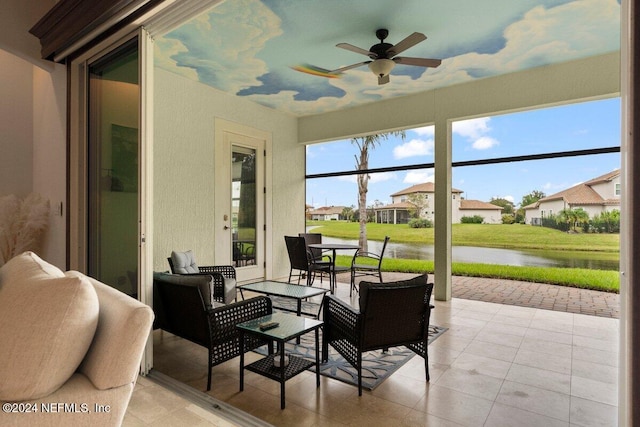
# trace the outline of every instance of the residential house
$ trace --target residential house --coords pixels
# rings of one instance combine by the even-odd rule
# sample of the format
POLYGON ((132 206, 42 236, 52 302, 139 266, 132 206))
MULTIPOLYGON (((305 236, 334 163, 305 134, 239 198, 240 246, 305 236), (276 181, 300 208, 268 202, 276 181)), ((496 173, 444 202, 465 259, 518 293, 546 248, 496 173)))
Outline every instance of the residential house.
MULTIPOLYGON (((88 272, 96 243, 86 236, 99 225, 113 226, 114 233, 104 232, 101 237, 129 238, 138 256, 128 257, 141 301, 150 304, 152 270, 167 270, 166 258, 173 249, 193 249, 202 263, 222 263, 230 259, 231 147, 240 135, 259 141, 260 182, 256 181, 252 192, 264 202, 256 212, 265 215, 254 230, 260 230, 259 261, 238 274, 257 274, 269 279, 287 276, 288 265, 283 235, 305 230, 305 145, 398 129, 435 125, 436 203, 440 209, 435 211, 435 298, 440 301, 451 300, 451 263, 449 203, 451 175, 451 121, 624 95, 624 114, 622 175, 630 182, 640 182, 640 169, 635 159, 633 126, 640 110, 640 83, 634 78, 640 47, 633 37, 640 25, 632 2, 609 2, 615 7, 621 5, 622 37, 621 49, 593 50, 587 56, 541 55, 519 57, 517 44, 508 44, 511 57, 500 57, 510 67, 491 76, 463 68, 423 91, 386 99, 400 88, 395 81, 413 88, 416 80, 406 75, 393 75, 388 86, 369 86, 367 103, 356 105, 349 94, 349 79, 342 79, 338 88, 325 81, 318 85, 334 91, 329 97, 316 93, 277 92, 276 97, 312 105, 317 98, 323 106, 349 107, 301 115, 258 104, 238 95, 251 85, 269 81, 262 59, 251 57, 256 70, 266 72, 251 81, 229 86, 230 93, 197 81, 195 67, 171 72, 154 65, 152 40, 216 3, 230 7, 248 2, 178 1, 6 0, 0 18, 0 195, 38 193, 49 199, 53 208, 41 256, 57 266, 88 272), (114 116, 90 123, 114 124, 139 131, 137 167, 140 193, 110 191, 103 206, 89 203, 89 172, 102 172, 88 161, 87 99, 105 101, 114 116), (121 83, 114 74, 103 81, 103 98, 87 97, 86 70, 133 41, 141 59, 133 78, 121 83), (124 206, 137 216, 133 222, 110 224, 90 221, 88 209, 124 206), (38 39, 28 32, 46 14, 38 39), (513 64, 531 64, 523 68, 513 68, 513 64), (345 100, 335 96, 338 92, 347 94, 345 100)), ((633 362, 640 356, 640 317, 634 315, 640 293, 636 285, 640 266, 635 248, 640 242, 629 227, 621 231, 622 309, 620 344, 620 425, 640 424, 640 413, 631 406, 639 400, 640 373, 633 362)), ((345 15, 328 27, 333 33, 373 31, 373 24, 345 15)), ((424 12, 424 28, 399 23, 394 29, 394 42, 415 31, 430 32, 429 13, 424 12)), ((634 194, 628 190, 621 193, 627 222, 637 210, 634 194)), ((96 240, 107 258, 123 247, 96 240)), ((144 373, 154 366, 151 344, 141 365, 144 373)), ((237 75, 238 68, 221 68, 208 76, 237 75)), ((222 37, 226 27, 197 25, 222 37)), ((446 16, 436 16, 441 28, 455 28, 446 16)), ((286 54, 292 64, 304 59, 292 48, 286 54)), ((241 51, 249 56, 261 51, 262 45, 241 51)), ((305 40, 314 35, 309 23, 304 26, 305 40)), ((239 20, 227 19, 229 35, 239 20)), ((539 17, 546 9, 541 1, 534 17, 539 17)), ((256 22, 264 22, 250 10, 245 11, 256 22)), ((440 71, 450 70, 445 57, 440 71)), ((111 151, 104 151, 104 160, 111 160, 111 151)), ((492 50, 482 46, 482 58, 492 50)), ((563 45, 561 39, 544 47, 563 45)), ((312 23, 330 22, 321 16, 312 23)), ((472 46, 466 56, 477 57, 472 46)), ((573 32, 570 26, 557 38, 573 32)), ((266 90, 256 96, 269 99, 266 90)), ((107 219, 118 220, 117 215, 105 215, 107 219)), ((587 9, 592 2, 579 2, 587 9)), ((459 40, 471 46, 473 40, 459 40)), ((332 6, 325 10, 336 15, 332 6)))
POLYGON ((587 212, 590 218, 599 215, 604 212, 615 210, 620 210, 621 193, 620 170, 616 170, 543 198, 525 207, 525 222, 534 225, 542 225, 542 218, 553 216, 566 209, 582 209, 587 212))
POLYGON ((336 220, 340 220, 345 219, 342 214, 342 213, 345 208, 344 206, 329 206, 327 207, 321 207, 314 209, 310 210, 309 215, 310 213, 311 220, 325 221, 336 220))
MULTIPOLYGON (((408 223, 418 209, 412 201, 417 196, 423 203, 420 209, 420 217, 435 222, 435 186, 433 182, 417 184, 391 194, 392 203, 374 208, 376 223, 404 224, 408 223)), ((463 191, 453 188, 451 190, 452 204, 452 223, 460 223, 462 218, 478 215, 484 218, 484 223, 491 224, 497 224, 502 222, 501 216, 502 208, 493 204, 476 200, 467 200, 462 198, 463 191)))

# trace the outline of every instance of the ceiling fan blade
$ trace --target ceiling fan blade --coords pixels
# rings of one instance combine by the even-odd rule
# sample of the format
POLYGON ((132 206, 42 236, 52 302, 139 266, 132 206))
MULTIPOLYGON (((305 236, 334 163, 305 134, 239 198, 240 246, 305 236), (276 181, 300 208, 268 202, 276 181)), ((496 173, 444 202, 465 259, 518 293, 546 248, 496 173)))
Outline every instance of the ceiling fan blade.
POLYGON ((340 43, 335 46, 344 49, 367 56, 369 56, 375 59, 378 56, 374 53, 366 50, 350 44, 348 43, 340 43))
POLYGON ((392 60, 399 64, 408 65, 412 65, 426 67, 434 68, 438 67, 441 63, 440 59, 419 58, 405 57, 397 57, 392 60))
POLYGON ((354 64, 330 71, 330 74, 338 74, 344 71, 362 66, 370 63, 373 61, 365 61, 363 62, 354 64))
POLYGON ((381 85, 388 83, 389 83, 390 79, 389 75, 388 74, 384 76, 379 76, 378 79, 378 84, 381 85))
POLYGON ((427 37, 423 34, 418 32, 414 32, 398 43, 387 50, 387 53, 390 57, 399 54, 404 51, 417 44, 427 39, 427 37))

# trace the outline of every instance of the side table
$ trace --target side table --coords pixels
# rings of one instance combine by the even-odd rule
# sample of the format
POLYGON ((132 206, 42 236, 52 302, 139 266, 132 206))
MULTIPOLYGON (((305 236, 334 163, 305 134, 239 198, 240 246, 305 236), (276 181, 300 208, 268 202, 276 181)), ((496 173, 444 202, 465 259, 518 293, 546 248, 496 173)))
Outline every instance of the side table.
POLYGON ((280 383, 281 409, 285 409, 285 381, 299 374, 315 364, 316 368, 316 383, 318 388, 320 384, 319 328, 323 325, 323 321, 277 312, 272 314, 241 323, 235 326, 240 330, 240 392, 244 389, 244 369, 257 373, 280 383), (246 366, 244 364, 244 336, 247 333, 258 336, 264 339, 276 341, 278 348, 278 352, 272 355, 268 355, 246 366), (303 358, 289 355, 289 363, 285 367, 285 343, 312 331, 315 331, 315 362, 303 358), (259 325, 265 322, 278 322, 278 326, 272 329, 261 330, 259 325), (275 366, 274 361, 276 357, 280 358, 279 366, 275 366))

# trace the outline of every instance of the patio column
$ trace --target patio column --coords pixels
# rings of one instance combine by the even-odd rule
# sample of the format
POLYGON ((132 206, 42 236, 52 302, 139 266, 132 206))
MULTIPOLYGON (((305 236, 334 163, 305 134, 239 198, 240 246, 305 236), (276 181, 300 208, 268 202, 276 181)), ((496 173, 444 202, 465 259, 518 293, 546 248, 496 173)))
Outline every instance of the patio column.
POLYGON ((434 252, 435 284, 434 299, 441 301, 447 301, 451 299, 451 217, 452 213, 451 194, 451 168, 452 158, 451 135, 451 122, 443 118, 436 120, 434 137, 435 143, 434 153, 435 173, 435 197, 434 252))
POLYGON ((622 104, 622 149, 621 153, 622 205, 620 240, 621 244, 620 265, 621 272, 620 279, 621 312, 619 358, 620 362, 619 381, 618 425, 623 426, 640 425, 640 408, 637 403, 640 398, 640 287, 640 260, 637 256, 640 251, 640 220, 637 214, 640 208, 640 165, 635 158, 635 152, 640 150, 637 144, 640 133, 640 81, 636 78, 640 68, 640 44, 636 41, 640 40, 640 9, 635 1, 623 1, 621 17, 621 82, 622 104))

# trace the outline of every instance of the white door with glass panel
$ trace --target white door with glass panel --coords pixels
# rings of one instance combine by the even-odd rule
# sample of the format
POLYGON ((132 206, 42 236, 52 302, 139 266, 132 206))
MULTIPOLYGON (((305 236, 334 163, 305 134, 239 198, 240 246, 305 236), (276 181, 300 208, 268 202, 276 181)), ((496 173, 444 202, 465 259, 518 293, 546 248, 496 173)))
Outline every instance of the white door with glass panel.
POLYGON ((232 264, 236 269, 238 282, 263 279, 265 275, 265 259, 264 255, 265 239, 265 141, 260 139, 231 132, 225 131, 222 134, 222 144, 218 144, 216 166, 216 264, 232 264))

